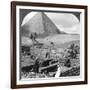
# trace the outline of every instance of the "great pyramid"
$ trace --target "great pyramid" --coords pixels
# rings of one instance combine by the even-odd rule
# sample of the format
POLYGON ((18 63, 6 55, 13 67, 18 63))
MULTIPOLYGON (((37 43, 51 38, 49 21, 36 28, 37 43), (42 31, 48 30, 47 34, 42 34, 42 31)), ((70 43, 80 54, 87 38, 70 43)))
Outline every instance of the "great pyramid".
POLYGON ((21 35, 29 37, 27 36, 31 36, 29 35, 33 32, 36 32, 39 38, 40 37, 44 37, 55 34, 59 34, 62 33, 53 22, 44 12, 38 12, 37 14, 33 16, 29 21, 28 19, 28 22, 24 24, 21 28, 21 32, 22 34, 21 35))

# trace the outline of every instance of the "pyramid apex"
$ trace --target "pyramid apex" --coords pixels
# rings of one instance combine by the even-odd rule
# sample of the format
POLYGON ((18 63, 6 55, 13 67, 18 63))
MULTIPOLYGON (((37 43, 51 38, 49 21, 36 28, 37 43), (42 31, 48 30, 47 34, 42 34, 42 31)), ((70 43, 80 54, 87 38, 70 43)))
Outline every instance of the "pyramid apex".
POLYGON ((27 20, 29 21, 23 25, 22 30, 24 32, 28 32, 26 33, 28 37, 29 34, 30 36, 30 33, 35 32, 37 33, 38 37, 47 37, 48 35, 59 34, 60 32, 60 31, 50 18, 47 16, 48 15, 44 13, 46 12, 36 12, 36 14, 33 14, 35 15, 31 18, 27 20))

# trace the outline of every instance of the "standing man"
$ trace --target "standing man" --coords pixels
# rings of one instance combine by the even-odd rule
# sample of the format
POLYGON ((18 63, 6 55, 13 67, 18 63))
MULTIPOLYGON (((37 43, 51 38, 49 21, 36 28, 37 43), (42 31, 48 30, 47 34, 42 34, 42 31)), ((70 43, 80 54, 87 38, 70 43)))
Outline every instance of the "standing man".
POLYGON ((39 66, 40 62, 39 64, 39 58, 36 58, 34 66, 34 71, 35 73, 39 73, 39 66))

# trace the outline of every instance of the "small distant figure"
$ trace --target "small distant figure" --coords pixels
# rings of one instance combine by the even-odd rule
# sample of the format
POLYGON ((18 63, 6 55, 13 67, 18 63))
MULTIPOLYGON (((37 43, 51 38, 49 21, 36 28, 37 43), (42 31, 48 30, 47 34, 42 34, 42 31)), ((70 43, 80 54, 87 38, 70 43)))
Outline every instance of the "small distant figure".
POLYGON ((66 61, 64 66, 69 67, 71 67, 71 63, 70 59, 66 59, 68 60, 66 61))
POLYGON ((54 46, 54 42, 50 42, 52 46, 53 44, 54 46))
POLYGON ((34 65, 34 71, 35 73, 39 73, 39 60, 37 58, 34 65))
POLYGON ((48 51, 45 56, 45 58, 49 58, 50 57, 50 53, 48 51))
POLYGON ((55 79, 56 78, 60 77, 61 73, 61 69, 59 63, 57 66, 57 70, 55 75, 55 79))

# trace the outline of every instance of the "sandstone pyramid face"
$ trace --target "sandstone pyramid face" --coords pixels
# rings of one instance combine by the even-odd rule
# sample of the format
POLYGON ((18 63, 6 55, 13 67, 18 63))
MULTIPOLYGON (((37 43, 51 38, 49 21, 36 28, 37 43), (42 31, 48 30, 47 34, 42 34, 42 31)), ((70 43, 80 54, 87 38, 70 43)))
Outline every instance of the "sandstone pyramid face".
POLYGON ((31 35, 30 34, 33 32, 36 32, 39 38, 40 37, 44 37, 55 34, 60 34, 61 32, 60 31, 52 21, 51 19, 50 21, 50 19, 46 14, 42 12, 38 12, 37 14, 33 16, 29 21, 28 19, 28 22, 24 24, 21 28, 21 31, 22 35, 27 36, 27 37, 31 35))

